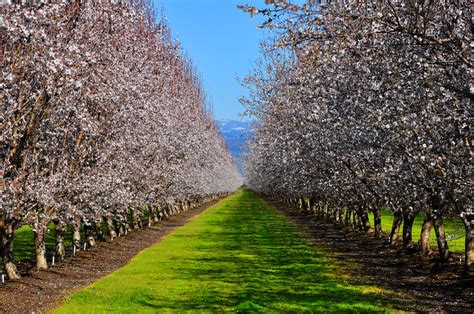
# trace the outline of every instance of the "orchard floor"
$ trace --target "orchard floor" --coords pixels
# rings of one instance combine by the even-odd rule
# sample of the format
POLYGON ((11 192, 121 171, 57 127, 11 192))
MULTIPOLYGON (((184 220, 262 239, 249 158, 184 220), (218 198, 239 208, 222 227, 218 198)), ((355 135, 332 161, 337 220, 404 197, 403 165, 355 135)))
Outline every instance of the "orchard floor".
POLYGON ((92 283, 125 265, 138 253, 153 244, 158 243, 166 235, 188 222, 191 218, 200 213, 216 202, 212 202, 200 207, 169 217, 152 227, 133 231, 125 237, 118 238, 111 243, 99 242, 96 247, 83 251, 79 251, 74 257, 70 256, 62 262, 58 263, 47 271, 38 272, 33 270, 22 274, 23 278, 19 281, 9 282, 3 286, 0 282, 0 313, 45 313, 58 306, 65 296, 92 283))
POLYGON ((224 311, 245 312, 317 312, 427 311, 472 312, 474 308, 473 282, 462 280, 459 274, 462 267, 454 261, 442 268, 432 261, 423 264, 417 254, 407 254, 385 247, 384 241, 353 231, 349 231, 294 210, 280 203, 267 203, 248 190, 242 189, 202 212, 202 208, 175 216, 152 229, 137 231, 113 244, 102 244, 100 248, 85 252, 54 267, 51 271, 38 273, 0 288, 0 312, 38 312, 54 309, 57 313, 138 312, 220 312, 224 311), (137 252, 149 246, 135 256, 137 252))

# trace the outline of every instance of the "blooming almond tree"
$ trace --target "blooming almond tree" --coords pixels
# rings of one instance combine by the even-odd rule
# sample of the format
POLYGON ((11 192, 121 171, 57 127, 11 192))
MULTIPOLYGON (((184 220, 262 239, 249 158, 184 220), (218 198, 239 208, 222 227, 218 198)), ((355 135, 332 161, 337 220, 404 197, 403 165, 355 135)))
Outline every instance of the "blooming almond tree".
POLYGON ((443 221, 447 217, 461 217, 466 228, 465 264, 467 273, 472 273, 474 258, 473 226, 472 161, 473 156, 471 126, 472 118, 472 55, 468 53, 471 37, 469 1, 396 1, 368 2, 358 1, 334 2, 308 1, 305 5, 299 6, 283 1, 266 1, 269 6, 261 9, 246 5, 241 8, 252 14, 262 14, 268 18, 261 26, 271 28, 276 36, 263 45, 263 63, 246 82, 252 94, 243 101, 250 113, 258 118, 255 135, 249 144, 250 151, 247 157, 247 179, 250 186, 260 192, 294 201, 300 206, 367 231, 371 229, 367 214, 373 211, 375 218, 374 232, 379 237, 381 233, 381 208, 390 208, 395 215, 390 240, 392 246, 397 243, 398 232, 403 221, 403 248, 412 249, 412 226, 417 213, 425 216, 419 249, 425 255, 430 253, 429 231, 434 227, 441 261, 450 257, 443 221))
POLYGON ((141 217, 147 215, 150 224, 163 216, 183 210, 235 190, 242 183, 237 169, 205 106, 205 96, 192 62, 182 55, 179 44, 171 38, 168 26, 154 17, 150 8, 145 3, 118 1, 108 2, 42 1, 32 4, 8 4, 1 8, 2 25, 1 128, 1 186, 0 237, 5 271, 11 280, 19 277, 13 257, 14 232, 24 224, 32 226, 35 237, 36 268, 47 269, 45 238, 50 223, 55 223, 56 249, 54 253, 60 259, 65 258, 64 236, 72 229, 75 250, 81 249, 83 240, 92 247, 96 240, 113 239, 143 225, 141 217), (105 235, 101 228, 103 221, 108 228, 105 235), (81 227, 87 236, 81 240, 81 227))

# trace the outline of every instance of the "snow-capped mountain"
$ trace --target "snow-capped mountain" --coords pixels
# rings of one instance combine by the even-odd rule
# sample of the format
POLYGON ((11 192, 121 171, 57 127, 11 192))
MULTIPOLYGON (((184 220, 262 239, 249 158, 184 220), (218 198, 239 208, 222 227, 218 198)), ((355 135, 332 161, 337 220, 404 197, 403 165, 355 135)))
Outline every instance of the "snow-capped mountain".
POLYGON ((246 139, 250 137, 252 129, 251 122, 233 120, 223 121, 218 121, 217 119, 216 123, 219 128, 221 133, 224 137, 231 153, 235 158, 240 169, 242 172, 243 166, 241 157, 245 149, 244 144, 246 139))

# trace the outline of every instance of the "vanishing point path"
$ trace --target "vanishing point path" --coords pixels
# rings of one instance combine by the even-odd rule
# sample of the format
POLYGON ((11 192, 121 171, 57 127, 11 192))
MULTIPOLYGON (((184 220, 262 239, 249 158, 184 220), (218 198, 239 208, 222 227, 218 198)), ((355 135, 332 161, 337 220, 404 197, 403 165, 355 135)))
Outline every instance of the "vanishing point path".
POLYGON ((233 311, 255 312, 350 311, 390 311, 397 302, 396 297, 389 292, 372 286, 350 284, 325 255, 317 250, 314 245, 291 223, 286 220, 284 216, 248 190, 242 189, 222 200, 194 218, 190 222, 164 237, 161 241, 138 254, 127 265, 67 298, 56 312, 61 313, 133 312, 194 311, 210 312, 233 311))

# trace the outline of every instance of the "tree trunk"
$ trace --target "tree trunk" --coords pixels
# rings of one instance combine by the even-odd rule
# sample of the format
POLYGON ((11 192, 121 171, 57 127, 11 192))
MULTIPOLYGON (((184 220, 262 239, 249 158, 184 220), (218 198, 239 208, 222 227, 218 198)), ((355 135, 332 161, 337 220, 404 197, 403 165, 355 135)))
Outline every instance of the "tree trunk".
POLYGON ((346 206, 345 219, 345 224, 346 226, 350 226, 351 222, 350 223, 351 211, 348 206, 347 208, 346 206))
POLYGON ((4 269, 7 275, 10 280, 17 280, 21 278, 16 266, 14 259, 13 252, 13 246, 14 234, 16 230, 15 224, 5 224, 4 229, 0 230, 1 231, 0 238, 2 241, 2 251, 3 263, 4 269))
POLYGON ((312 216, 315 212, 315 203, 314 198, 310 198, 308 212, 309 210, 309 212, 312 216))
POLYGON ((96 244, 93 234, 93 227, 92 222, 86 221, 88 222, 84 222, 84 229, 86 240, 87 242, 90 247, 94 247, 96 244))
POLYGON ((434 226, 435 232, 437 239, 438 248, 440 256, 440 258, 443 262, 449 258, 449 251, 447 242, 445 234, 443 218, 442 215, 438 214, 434 217, 434 226))
POLYGON ((353 215, 352 217, 353 221, 353 228, 355 229, 359 228, 359 216, 356 209, 352 211, 353 215))
POLYGON ((138 210, 137 211, 137 220, 139 228, 144 228, 144 223, 142 217, 142 212, 138 210))
POLYGON ((431 252, 430 239, 430 233, 433 226, 433 221, 432 217, 430 213, 426 213, 424 221, 422 227, 420 238, 420 242, 421 252, 423 256, 425 256, 429 255, 432 251, 431 252))
POLYGON ((411 248, 412 246, 412 229, 414 221, 416 214, 412 211, 405 211, 403 215, 403 248, 411 248))
POLYGON ((398 236, 400 228, 402 221, 403 216, 402 215, 402 211, 400 210, 396 210, 394 213, 394 217, 393 221, 392 228, 390 236, 390 244, 391 246, 395 246, 397 242, 399 236, 398 236))
POLYGON ((337 209, 334 207, 332 207, 328 206, 328 211, 330 214, 330 218, 335 222, 337 222, 337 209))
POLYGON ((76 218, 74 221, 72 226, 73 230, 73 246, 77 249, 75 250, 80 250, 80 241, 81 235, 80 231, 81 225, 81 220, 80 218, 76 218))
POLYGON ((60 261, 64 260, 66 254, 65 251, 64 239, 67 231, 67 224, 64 220, 58 219, 55 223, 55 237, 56 241, 55 250, 55 254, 60 261))
POLYGON ((369 231, 371 227, 370 222, 368 215, 368 209, 365 207, 363 207, 360 211, 361 225, 363 229, 363 231, 367 232, 369 231))
POLYGON ((96 236, 98 241, 105 241, 105 237, 102 231, 102 221, 103 220, 99 219, 95 221, 93 225, 94 227, 96 236))
POLYGON ((108 234, 109 236, 109 241, 111 241, 112 242, 117 236, 114 226, 113 220, 111 216, 109 216, 105 218, 106 223, 107 227, 108 234))
POLYGON ((153 223, 153 210, 152 206, 148 206, 147 208, 148 210, 148 214, 147 225, 148 227, 152 227, 153 223))
POLYGON ((115 221, 117 233, 118 237, 124 236, 125 234, 125 224, 120 216, 117 216, 116 220, 115 221))
POLYGON ((47 270, 48 268, 46 256, 46 252, 45 239, 47 228, 47 226, 43 225, 40 221, 36 221, 33 226, 34 240, 35 245, 36 267, 37 270, 47 270))
POLYGON ((128 209, 124 209, 122 213, 121 220, 121 221, 123 225, 123 235, 125 235, 125 236, 131 231, 131 227, 129 223, 129 213, 128 209))
POLYGON ((156 223, 160 221, 160 218, 158 214, 158 209, 156 208, 154 208, 152 212, 153 214, 153 222, 156 223))
POLYGON ((466 232, 465 245, 465 269, 464 271, 465 275, 472 276, 474 275, 474 227, 473 229, 474 223, 474 211, 469 213, 465 213, 462 217, 463 221, 465 225, 466 232))
POLYGON ((130 211, 131 215, 130 215, 132 220, 131 223, 133 229, 138 229, 138 217, 137 210, 134 208, 133 207, 130 211))
POLYGON ((375 237, 378 238, 382 237, 382 222, 381 218, 382 216, 381 209, 377 207, 372 209, 374 216, 374 229, 375 237))

